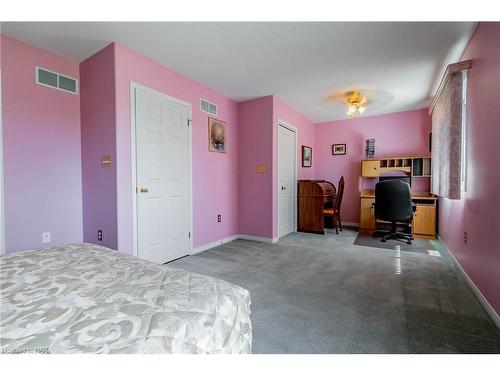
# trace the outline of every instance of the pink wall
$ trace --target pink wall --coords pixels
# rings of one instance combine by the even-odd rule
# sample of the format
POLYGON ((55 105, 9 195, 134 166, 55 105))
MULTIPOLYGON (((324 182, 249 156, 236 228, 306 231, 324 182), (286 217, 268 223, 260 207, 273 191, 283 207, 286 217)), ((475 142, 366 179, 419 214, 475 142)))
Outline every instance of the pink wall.
POLYGON ((500 131, 500 23, 480 23, 463 55, 462 60, 472 60, 472 68, 469 75, 467 115, 467 190, 460 201, 440 199, 439 224, 439 235, 470 277, 498 314, 500 314, 500 241, 497 236, 500 225, 500 196, 499 192, 500 180, 500 155, 499 151, 500 131), (468 234, 468 243, 464 245, 463 238, 465 230, 468 234))
POLYGON ((79 96, 35 84, 35 66, 37 65, 79 79, 78 63, 52 54, 2 35, 2 108, 3 112, 5 235, 7 253, 46 246, 41 241, 41 233, 47 231, 52 232, 52 244, 61 244, 82 241, 82 202, 80 116, 80 100, 79 96))
POLYGON ((238 233, 238 125, 237 104, 213 91, 119 44, 114 44, 115 60, 116 108, 117 195, 118 209, 118 247, 122 252, 132 253, 132 198, 130 104, 130 82, 133 81, 192 104, 193 115, 193 165, 194 247, 215 241, 238 233), (199 101, 200 97, 218 104, 218 118, 227 122, 227 134, 228 138, 227 151, 225 154, 208 152, 208 115, 199 110, 199 101), (217 214, 222 214, 222 222, 217 224, 217 214))
POLYGON ((241 234, 273 238, 273 198, 272 194, 273 186, 273 97, 269 96, 238 104, 239 139, 239 230, 241 234), (267 168, 265 173, 256 173, 256 165, 263 165, 267 168))
MULTIPOLYGON (((365 158, 365 139, 376 138, 376 157, 399 156, 428 155, 428 137, 431 130, 431 119, 426 109, 417 110, 337 121, 315 124, 315 150, 313 150, 313 161, 315 155, 315 178, 329 180, 336 185, 342 175, 346 179, 346 184, 342 206, 343 221, 348 222, 359 223, 360 160, 365 158), (347 154, 343 156, 332 156, 331 151, 331 145, 338 143, 347 143, 347 154)), ((412 179, 412 189, 416 191, 429 191, 429 179, 412 179)))
POLYGON ((112 44, 80 63, 81 130, 82 142, 82 182, 83 204, 83 238, 85 242, 94 242, 117 250, 117 246, 116 153, 115 107, 114 48, 112 44), (100 158, 104 155, 111 155, 112 163, 110 167, 102 167, 100 158), (99 242, 96 235, 98 230, 103 230, 103 241, 99 242))
POLYGON ((278 147, 278 121, 282 120, 297 129, 297 174, 298 179, 314 177, 314 168, 303 168, 301 164, 301 146, 306 145, 314 147, 314 127, 312 123, 291 107, 275 96, 268 96, 240 103, 238 107, 240 130, 239 144, 240 156, 239 168, 240 198, 240 233, 250 235, 269 238, 274 238, 278 236, 277 195, 278 174, 277 169, 278 147), (256 173, 256 167, 261 164, 265 165, 267 169, 265 173, 256 173))

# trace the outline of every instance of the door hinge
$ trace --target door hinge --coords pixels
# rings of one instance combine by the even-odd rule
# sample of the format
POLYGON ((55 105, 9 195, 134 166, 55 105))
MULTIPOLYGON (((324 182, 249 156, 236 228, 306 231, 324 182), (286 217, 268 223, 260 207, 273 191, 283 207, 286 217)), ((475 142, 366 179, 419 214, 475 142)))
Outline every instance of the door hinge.
POLYGON ((189 118, 187 121, 187 126, 190 126, 192 122, 191 118, 190 120, 189 118))
POLYGON ((188 232, 188 238, 191 238, 191 234, 192 233, 188 232))

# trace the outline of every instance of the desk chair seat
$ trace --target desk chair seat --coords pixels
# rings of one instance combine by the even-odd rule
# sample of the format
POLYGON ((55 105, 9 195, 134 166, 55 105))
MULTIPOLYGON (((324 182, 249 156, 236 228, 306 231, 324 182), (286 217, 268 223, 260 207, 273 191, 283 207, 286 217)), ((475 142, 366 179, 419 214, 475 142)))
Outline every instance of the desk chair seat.
POLYGON ((404 241, 409 244, 414 238, 411 232, 412 223, 415 206, 412 202, 411 197, 411 190, 408 184, 399 180, 387 180, 376 184, 375 191, 375 219, 386 221, 391 223, 391 227, 389 231, 376 231, 373 236, 382 236, 381 242, 385 242, 390 239, 394 239, 404 241), (397 223, 406 224, 409 229, 410 233, 404 233, 397 230, 397 223))

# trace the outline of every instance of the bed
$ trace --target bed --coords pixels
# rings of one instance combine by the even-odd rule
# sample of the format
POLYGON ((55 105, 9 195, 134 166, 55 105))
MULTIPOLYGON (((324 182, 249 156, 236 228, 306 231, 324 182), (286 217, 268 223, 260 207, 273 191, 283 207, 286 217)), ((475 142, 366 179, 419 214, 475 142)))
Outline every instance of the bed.
POLYGON ((0 258, 0 349, 2 353, 235 353, 251 353, 252 331, 250 317, 250 296, 248 291, 238 286, 221 280, 142 260, 93 244, 75 244, 66 246, 18 253, 0 258))

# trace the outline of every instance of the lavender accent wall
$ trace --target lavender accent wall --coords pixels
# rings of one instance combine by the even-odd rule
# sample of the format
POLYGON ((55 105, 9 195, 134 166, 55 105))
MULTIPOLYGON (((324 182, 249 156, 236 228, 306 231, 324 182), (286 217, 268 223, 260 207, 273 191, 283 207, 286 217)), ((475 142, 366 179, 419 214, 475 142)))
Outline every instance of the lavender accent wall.
MULTIPOLYGON (((357 223, 359 222, 359 193, 361 189, 360 166, 360 160, 365 158, 365 140, 371 138, 376 138, 376 157, 399 156, 428 155, 428 137, 431 130, 431 120, 427 109, 417 110, 337 121, 315 124, 315 151, 313 151, 314 174, 316 179, 326 179, 332 181, 336 186, 341 176, 345 177, 346 183, 342 207, 343 221, 357 223), (332 156, 331 151, 331 145, 347 143, 347 154, 342 156, 332 156)), ((429 178, 422 178, 412 180, 412 189, 416 191, 429 191, 429 178)))
POLYGON ((112 44, 80 63, 81 128, 82 156, 83 227, 83 238, 85 242, 94 242, 117 250, 117 241, 116 156, 115 79, 114 48, 112 44), (103 155, 111 155, 111 166, 103 167, 100 160, 103 155), (97 240, 97 230, 103 230, 103 242, 97 240))
POLYGON ((23 250, 45 247, 41 240, 41 232, 51 231, 52 236, 52 245, 82 241, 82 202, 80 112, 80 96, 41 86, 35 83, 35 66, 37 65, 79 79, 78 63, 55 55, 2 35, 2 52, 1 56, 2 76, 2 107, 3 113, 5 232, 6 248, 7 253, 23 250))
POLYGON ((500 180, 499 166, 500 162, 499 144, 500 140, 500 23, 480 23, 463 55, 462 60, 472 60, 472 68, 469 74, 467 106, 467 188, 461 200, 439 199, 439 234, 463 268, 493 308, 500 314, 500 242, 498 238, 498 231, 500 227, 500 196, 499 192, 500 180), (464 245, 463 238, 465 230, 468 234, 468 243, 464 245))
POLYGON ((238 107, 239 123, 239 151, 240 155, 239 162, 239 229, 241 234, 271 238, 273 237, 273 169, 273 96, 268 96, 261 98, 240 103, 238 107), (265 173, 257 173, 255 168, 259 165, 263 165, 267 168, 265 173))
POLYGON ((119 44, 114 44, 115 61, 117 173, 118 231, 118 248, 125 253, 132 254, 132 186, 130 104, 130 81, 138 83, 192 104, 193 180, 193 206, 194 248, 238 233, 238 131, 238 121, 237 104, 212 90, 177 73, 119 44), (218 114, 217 118, 227 122, 227 133, 228 141, 226 153, 208 152, 208 115, 198 109, 200 97, 216 103, 218 107, 218 114), (222 222, 217 224, 217 214, 222 214, 222 222))

